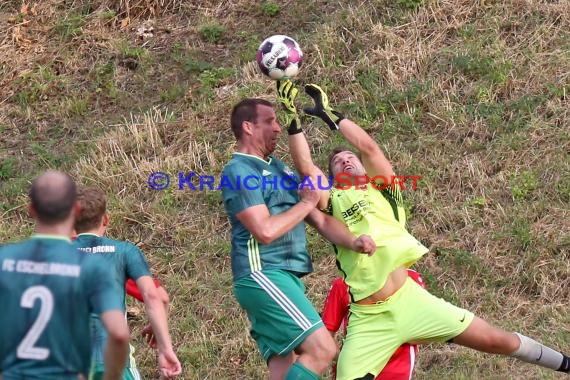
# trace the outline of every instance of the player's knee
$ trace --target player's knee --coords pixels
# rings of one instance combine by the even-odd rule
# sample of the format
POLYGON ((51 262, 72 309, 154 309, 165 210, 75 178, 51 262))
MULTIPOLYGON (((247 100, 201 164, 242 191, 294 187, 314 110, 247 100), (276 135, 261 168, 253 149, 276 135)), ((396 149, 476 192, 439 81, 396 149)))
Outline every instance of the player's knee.
POLYGON ((337 357, 338 353, 338 348, 334 340, 329 336, 329 339, 324 338, 319 340, 317 344, 313 346, 311 351, 306 353, 308 356, 312 357, 312 361, 320 371, 324 371, 333 360, 337 357))
POLYGON ((337 346, 334 340, 329 335, 328 339, 323 339, 320 345, 320 349, 316 350, 316 353, 320 362, 322 362, 326 366, 331 362, 337 357, 339 351, 337 346))
POLYGON ((326 356, 326 362, 329 363, 335 359, 338 355, 339 354, 339 350, 337 346, 333 340, 332 343, 333 344, 327 345, 326 356))

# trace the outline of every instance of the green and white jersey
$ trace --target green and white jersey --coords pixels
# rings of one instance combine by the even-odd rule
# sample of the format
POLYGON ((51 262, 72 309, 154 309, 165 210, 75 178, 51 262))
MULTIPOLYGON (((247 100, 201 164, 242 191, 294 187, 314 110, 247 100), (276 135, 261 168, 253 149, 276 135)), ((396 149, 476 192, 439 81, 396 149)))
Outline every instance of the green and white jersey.
MULTIPOLYGON (((126 297, 125 284, 129 278, 136 280, 143 276, 151 276, 149 268, 143 254, 137 246, 125 241, 120 241, 92 234, 84 233, 86 234, 79 234, 74 242, 75 247, 79 250, 81 256, 97 256, 103 259, 106 265, 107 271, 112 273, 118 293, 117 294, 121 302, 121 308, 126 318, 126 297)), ((107 333, 97 315, 92 315, 91 320, 92 324, 91 329, 92 355, 93 364, 104 364, 104 350, 107 339, 107 333)), ((133 356, 129 355, 126 367, 136 367, 133 356)))
POLYGON ((357 236, 366 234, 372 237, 378 248, 374 255, 370 256, 354 252, 344 247, 335 247, 337 254, 337 265, 350 289, 350 295, 353 302, 366 298, 383 287, 389 274, 394 270, 401 266, 409 267, 429 250, 412 236, 406 229, 406 218, 400 188, 396 186, 392 189, 376 190, 370 183, 359 188, 352 186, 346 190, 333 187, 330 192, 329 207, 328 212, 338 219, 344 222, 351 232, 357 236))
POLYGON ((234 281, 250 273, 268 269, 280 269, 290 271, 300 277, 311 272, 313 268, 306 246, 305 223, 301 222, 292 229, 279 238, 267 245, 259 243, 243 224, 237 219, 236 215, 247 208, 262 204, 266 205, 271 215, 283 213, 299 202, 297 187, 299 183, 299 177, 281 161, 271 156, 268 161, 255 156, 236 152, 223 170, 220 185, 223 195, 224 205, 232 227, 232 247, 231 251, 232 265, 232 270, 234 281))
POLYGON ((37 234, 24 241, 0 247, 0 289, 2 309, 0 316, 0 376, 5 380, 19 379, 44 380, 77 379, 79 374, 87 376, 90 364, 91 353, 89 317, 91 313, 99 314, 112 310, 121 310, 122 306, 111 274, 101 257, 79 255, 69 239, 57 236, 37 234))

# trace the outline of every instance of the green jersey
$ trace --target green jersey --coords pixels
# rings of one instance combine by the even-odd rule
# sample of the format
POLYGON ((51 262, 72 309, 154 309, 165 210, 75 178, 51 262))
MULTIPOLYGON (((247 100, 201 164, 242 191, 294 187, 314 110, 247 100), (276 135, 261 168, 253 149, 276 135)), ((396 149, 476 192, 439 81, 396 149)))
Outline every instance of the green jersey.
POLYGON ((78 255, 70 240, 62 237, 38 234, 22 242, 4 245, 0 249, 0 289, 2 308, 0 315, 0 375, 4 380, 21 379, 54 380, 78 378, 78 374, 88 375, 91 354, 89 317, 91 313, 99 314, 112 310, 121 310, 121 305, 112 276, 102 259, 94 256, 78 255))
MULTIPOLYGON (((120 241, 87 233, 78 235, 74 243, 75 245, 84 256, 98 256, 102 258, 106 264, 107 270, 113 273, 113 275, 122 307, 122 310, 126 318, 126 305, 125 284, 129 278, 136 280, 143 276, 150 276, 149 267, 140 249, 131 243, 124 241, 120 241)), ((104 364, 104 350, 107 339, 107 333, 97 315, 92 315, 91 321, 92 325, 91 331, 92 353, 93 364, 104 364)), ((126 367, 135 367, 134 358, 129 354, 126 367)))
POLYGON ((329 204, 329 212, 336 218, 344 222, 351 232, 357 236, 364 234, 371 236, 378 247, 374 255, 370 256, 361 254, 340 246, 335 247, 337 254, 337 265, 350 289, 349 293, 353 302, 366 298, 383 287, 390 273, 401 266, 410 266, 429 251, 407 231, 401 192, 397 185, 392 189, 376 190, 370 183, 359 188, 352 187, 345 189, 331 188, 329 204))
POLYGON ((282 236, 269 244, 260 244, 241 222, 237 219, 236 215, 247 208, 262 204, 266 205, 271 215, 283 213, 299 202, 297 191, 299 179, 295 172, 291 171, 283 162, 273 157, 266 161, 256 156, 239 153, 235 153, 223 170, 220 185, 223 195, 224 205, 232 227, 232 246, 231 250, 233 281, 250 273, 268 269, 280 269, 290 271, 300 277, 313 271, 312 263, 306 246, 305 223, 301 222, 282 236))

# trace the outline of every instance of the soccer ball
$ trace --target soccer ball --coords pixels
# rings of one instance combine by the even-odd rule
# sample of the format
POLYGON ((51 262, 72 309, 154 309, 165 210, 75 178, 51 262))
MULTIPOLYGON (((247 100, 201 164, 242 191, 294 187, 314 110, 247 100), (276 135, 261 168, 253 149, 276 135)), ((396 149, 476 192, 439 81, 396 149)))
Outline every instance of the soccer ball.
POLYGON ((293 38, 283 35, 274 35, 265 39, 258 48, 257 55, 257 60, 259 67, 264 74, 275 80, 291 78, 295 77, 298 73, 303 61, 303 54, 299 45, 293 38))

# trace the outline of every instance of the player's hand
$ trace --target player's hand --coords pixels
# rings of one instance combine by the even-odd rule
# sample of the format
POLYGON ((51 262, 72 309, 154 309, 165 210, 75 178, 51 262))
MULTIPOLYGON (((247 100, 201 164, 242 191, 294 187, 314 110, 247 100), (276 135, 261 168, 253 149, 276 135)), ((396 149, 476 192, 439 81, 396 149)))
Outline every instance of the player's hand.
POLYGON ((287 79, 288 80, 281 80, 277 81, 277 95, 278 100, 287 114, 288 134, 290 135, 302 132, 300 125, 300 120, 294 102, 298 94, 298 90, 291 80, 287 79))
POLYGON ((375 252, 377 248, 376 244, 372 238, 368 235, 361 235, 353 241, 351 249, 356 252, 361 253, 368 254, 368 256, 372 256, 375 252))
POLYGON ((314 100, 314 108, 306 107, 303 109, 305 113, 311 116, 320 118, 322 120, 328 125, 331 130, 339 130, 339 123, 344 117, 343 115, 331 108, 327 95, 321 87, 315 84, 309 84, 305 86, 305 92, 314 100))
POLYGON ((320 199, 320 191, 317 189, 311 188, 311 186, 309 185, 304 185, 299 190, 299 196, 302 202, 306 202, 316 207, 320 199))
POLYGON ((142 329, 141 334, 143 337, 147 342, 151 348, 157 348, 157 343, 156 338, 154 335, 154 333, 150 324, 148 324, 142 329))
POLYGON ((181 365, 175 353, 171 349, 163 352, 159 352, 158 358, 159 368, 161 376, 161 379, 171 379, 176 377, 182 373, 181 365))

